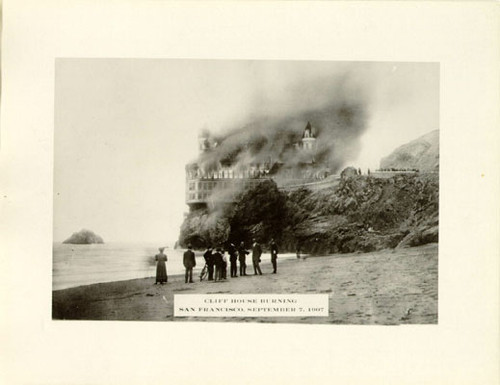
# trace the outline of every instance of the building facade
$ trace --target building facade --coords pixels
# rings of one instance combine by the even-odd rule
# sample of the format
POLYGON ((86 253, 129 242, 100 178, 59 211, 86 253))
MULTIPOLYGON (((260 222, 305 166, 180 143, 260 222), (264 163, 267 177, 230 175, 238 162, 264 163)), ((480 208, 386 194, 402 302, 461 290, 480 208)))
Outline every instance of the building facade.
MULTIPOLYGON (((297 151, 308 151, 310 161, 296 164, 291 167, 278 161, 273 162, 253 163, 242 165, 223 164, 209 170, 203 168, 196 162, 186 165, 186 203, 192 210, 209 206, 213 207, 216 203, 231 203, 242 190, 248 189, 266 179, 274 179, 278 185, 305 183, 328 176, 324 171, 318 174, 318 166, 315 162, 315 154, 317 146, 315 134, 309 121, 304 130, 301 141, 295 145, 297 151)), ((202 134, 198 139, 198 146, 200 155, 212 149, 208 134, 202 134)))

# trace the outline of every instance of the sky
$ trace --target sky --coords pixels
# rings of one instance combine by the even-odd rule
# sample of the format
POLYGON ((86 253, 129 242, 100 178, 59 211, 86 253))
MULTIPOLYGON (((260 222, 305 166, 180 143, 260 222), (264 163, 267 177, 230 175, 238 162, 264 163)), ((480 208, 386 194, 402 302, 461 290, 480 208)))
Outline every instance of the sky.
POLYGON ((55 78, 54 181, 54 241, 59 242, 85 227, 103 237, 105 242, 156 242, 160 244, 172 244, 177 240, 184 215, 189 209, 185 204, 185 164, 196 159, 198 148, 198 134, 203 129, 221 133, 244 126, 263 117, 277 118, 335 100, 360 100, 366 108, 365 126, 359 138, 359 151, 350 154, 345 161, 345 166, 376 169, 381 159, 400 145, 439 128, 439 64, 432 63, 269 61, 138 59, 56 59, 55 78))

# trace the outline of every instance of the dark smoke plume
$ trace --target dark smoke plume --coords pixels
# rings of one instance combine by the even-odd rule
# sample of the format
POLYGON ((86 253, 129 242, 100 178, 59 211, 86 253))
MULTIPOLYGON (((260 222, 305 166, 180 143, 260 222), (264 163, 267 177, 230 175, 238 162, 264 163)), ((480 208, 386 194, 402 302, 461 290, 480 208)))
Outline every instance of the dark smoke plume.
POLYGON ((365 129, 368 112, 368 85, 347 73, 294 86, 287 90, 287 96, 280 101, 274 103, 277 108, 273 111, 273 106, 262 102, 257 102, 253 109, 257 113, 249 119, 247 124, 227 129, 218 134, 211 134, 209 141, 213 149, 201 155, 198 161, 200 168, 207 171, 230 165, 236 169, 267 162, 271 164, 278 162, 293 168, 302 162, 311 162, 311 154, 297 150, 295 144, 300 142, 305 128, 309 121, 312 125, 317 147, 313 160, 318 166, 323 165, 333 173, 339 172, 341 167, 358 155, 360 150, 359 140, 365 129))

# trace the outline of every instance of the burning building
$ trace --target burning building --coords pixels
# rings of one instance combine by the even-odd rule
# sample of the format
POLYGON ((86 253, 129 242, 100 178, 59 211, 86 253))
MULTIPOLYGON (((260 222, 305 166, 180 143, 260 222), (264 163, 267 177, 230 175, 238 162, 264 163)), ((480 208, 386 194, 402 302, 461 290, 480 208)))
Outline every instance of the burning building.
POLYGON ((220 203, 230 203, 234 201, 238 193, 257 184, 264 179, 272 179, 281 187, 293 184, 307 183, 328 177, 330 171, 328 164, 323 161, 318 163, 316 159, 318 145, 317 130, 308 121, 300 140, 293 141, 294 137, 290 136, 281 151, 260 151, 263 146, 268 144, 253 138, 236 146, 232 144, 231 151, 220 151, 226 138, 214 138, 206 131, 199 135, 198 141, 199 153, 197 161, 186 165, 186 202, 191 210, 206 207, 212 207, 220 203), (258 147, 259 151, 254 149, 258 147))

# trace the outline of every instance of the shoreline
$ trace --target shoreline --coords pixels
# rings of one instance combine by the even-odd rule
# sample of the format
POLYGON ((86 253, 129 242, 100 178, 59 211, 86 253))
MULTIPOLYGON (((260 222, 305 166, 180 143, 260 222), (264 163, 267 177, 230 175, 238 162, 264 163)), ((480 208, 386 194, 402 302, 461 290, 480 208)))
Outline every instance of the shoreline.
MULTIPOLYGON (((117 283, 131 282, 135 281, 146 280, 154 280, 156 276, 152 275, 152 276, 137 278, 125 279, 109 281, 92 283, 75 286, 59 289, 52 290, 52 293, 75 289, 81 289, 99 285, 105 285, 117 283)), ((169 285, 174 278, 179 279, 184 279, 184 273, 177 273, 173 274, 168 274, 168 278, 169 282, 163 286, 169 285)), ((197 265, 197 270, 193 272, 193 280, 195 283, 200 282, 200 274, 201 270, 197 265)), ((260 264, 261 268, 264 266, 270 266, 270 263, 262 262, 260 264)), ((252 265, 248 266, 247 264, 247 271, 249 267, 253 269, 252 265)), ((285 260, 280 263, 282 264, 286 263, 287 260, 285 260)), ((229 274, 229 262, 228 264, 227 270, 229 274)), ((233 279, 229 275, 227 280, 233 279)), ((203 282, 209 282, 205 278, 203 282)), ((238 276, 239 274, 239 263, 238 265, 238 276)), ((264 271, 262 275, 266 275, 264 271)), ((246 275, 254 275, 252 273, 246 275)))
POLYGON ((438 244, 430 244, 413 248, 365 253, 339 254, 320 256, 309 256, 304 259, 278 259, 278 274, 271 274, 271 263, 266 260, 261 263, 263 276, 253 276, 253 266, 246 266, 249 276, 232 278, 228 276, 227 280, 218 282, 199 280, 200 268, 193 272, 193 284, 184 284, 184 274, 171 275, 165 285, 154 285, 155 276, 85 285, 52 291, 52 319, 57 320, 125 320, 170 321, 251 322, 362 324, 437 324, 437 281, 438 244), (175 294, 310 294, 329 293, 329 317, 223 317, 219 318, 205 317, 173 317, 173 303, 175 294))
MULTIPOLYGON (((94 250, 92 254, 83 254, 77 255, 77 260, 73 260, 73 256, 65 255, 60 250, 58 258, 54 256, 52 282, 52 291, 56 291, 95 284, 154 277, 156 269, 156 263, 154 259, 154 249, 147 253, 137 247, 133 251, 125 250, 125 258, 131 258, 125 261, 126 266, 122 271, 118 271, 110 255, 117 252, 123 254, 123 248, 112 245, 112 249, 94 250), (74 263, 73 267, 68 265, 68 260, 74 263)), ((167 250, 168 261, 167 268, 168 276, 181 275, 185 274, 182 260, 182 256, 185 249, 167 250)), ((195 251, 197 263, 193 274, 199 274, 205 264, 202 251, 195 251)), ((296 258, 295 253, 282 253, 280 257, 281 262, 296 258)), ((262 263, 270 262, 270 253, 262 253, 262 263)), ((82 245, 86 253, 89 248, 82 245)))

